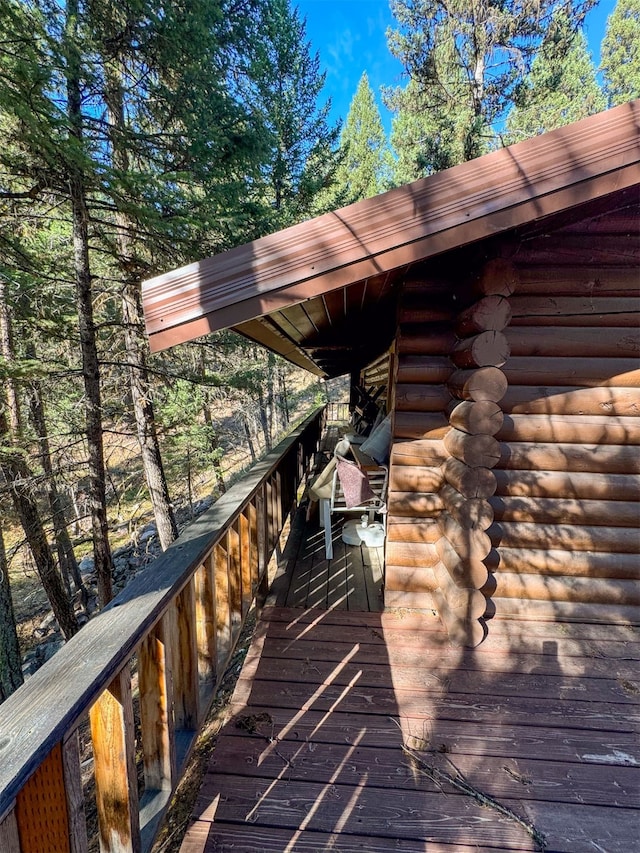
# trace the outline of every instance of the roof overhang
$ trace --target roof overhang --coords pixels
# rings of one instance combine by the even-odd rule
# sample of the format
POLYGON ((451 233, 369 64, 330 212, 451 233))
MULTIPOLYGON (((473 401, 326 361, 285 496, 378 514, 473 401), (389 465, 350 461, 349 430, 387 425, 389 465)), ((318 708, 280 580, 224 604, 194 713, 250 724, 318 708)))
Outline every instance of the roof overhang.
MULTIPOLYGON (((363 317, 382 324, 389 315, 392 288, 412 265, 450 250, 492 237, 640 184, 640 101, 634 101, 552 132, 500 150, 426 178, 154 278, 143 283, 143 303, 151 350, 156 351, 225 328, 232 328, 265 345, 303 367, 321 375, 336 375, 344 369, 346 349, 360 349, 360 360, 376 354, 366 334, 353 336, 363 317)), ((385 345, 385 331, 379 337, 378 349, 385 345)))

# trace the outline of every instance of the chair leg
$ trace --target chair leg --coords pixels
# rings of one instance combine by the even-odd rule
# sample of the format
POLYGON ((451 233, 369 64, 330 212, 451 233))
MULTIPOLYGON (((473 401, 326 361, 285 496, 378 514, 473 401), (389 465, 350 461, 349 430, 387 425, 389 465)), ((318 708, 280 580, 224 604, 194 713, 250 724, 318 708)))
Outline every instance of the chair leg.
POLYGON ((329 560, 333 558, 332 534, 331 523, 330 502, 327 500, 321 500, 321 523, 324 528, 325 548, 326 559, 329 560))

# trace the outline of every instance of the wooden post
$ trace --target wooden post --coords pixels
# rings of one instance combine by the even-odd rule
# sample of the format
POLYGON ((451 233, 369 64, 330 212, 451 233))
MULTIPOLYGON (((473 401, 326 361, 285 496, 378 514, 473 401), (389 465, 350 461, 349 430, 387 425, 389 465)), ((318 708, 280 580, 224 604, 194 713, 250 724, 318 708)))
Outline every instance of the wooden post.
POLYGON ((247 508, 250 532, 250 562, 251 584, 251 592, 252 598, 256 596, 260 575, 259 545, 258 536, 258 527, 257 496, 253 500, 257 502, 250 502, 247 508))
POLYGON ((92 707, 89 714, 90 718, 94 757, 97 810, 101 853, 139 853, 141 848, 138 811, 137 777, 135 763, 135 737, 130 675, 128 664, 116 677, 92 707))
POLYGON ((165 641, 165 635, 171 636, 171 632, 166 629, 171 617, 164 616, 141 644, 138 657, 141 731, 145 785, 145 790, 163 790, 172 788, 176 780, 176 753, 174 720, 172 711, 173 693, 172 649, 165 641))

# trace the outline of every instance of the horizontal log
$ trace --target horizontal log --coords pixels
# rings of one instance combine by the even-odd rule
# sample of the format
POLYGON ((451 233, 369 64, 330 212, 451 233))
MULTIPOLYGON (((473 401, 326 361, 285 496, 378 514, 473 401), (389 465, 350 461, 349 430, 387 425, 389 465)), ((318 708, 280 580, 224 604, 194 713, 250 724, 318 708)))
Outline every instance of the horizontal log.
MULTIPOLYGON (((612 625, 640 625, 640 607, 630 607, 619 605, 588 604, 558 601, 528 601, 517 598, 501 598, 496 600, 491 599, 488 605, 493 605, 496 617, 501 620, 511 619, 546 622, 612 625)), ((491 635, 491 620, 488 624, 489 638, 491 635)))
MULTIPOLYGON (((518 495, 535 497, 574 498, 589 500, 614 501, 640 501, 640 475, 610 474, 601 474, 559 471, 542 471, 502 470, 495 469, 493 473, 497 486, 497 493, 501 495, 518 495)), ((447 475, 449 464, 448 460, 443 471, 447 475)))
POLYGON ((640 581, 640 553, 622 553, 579 551, 570 551, 559 549, 544 549, 510 548, 501 546, 499 552, 498 570, 548 575, 569 576, 585 576, 597 578, 613 578, 640 581))
POLYGON ((640 392, 634 388, 601 387, 591 388, 583 388, 571 386, 557 386, 540 388, 535 386, 510 386, 501 402, 501 407, 506 414, 543 414, 566 415, 576 414, 593 415, 610 415, 620 417, 640 415, 640 392))
POLYGON ((447 514, 443 514, 438 520, 437 524, 443 537, 447 539, 455 549, 460 561, 485 560, 492 550, 492 544, 489 536, 484 530, 463 528, 457 521, 447 514))
POLYGON ((448 457, 443 466, 443 471, 446 481, 460 492, 463 496, 471 498, 477 497, 486 498, 492 495, 496 489, 496 480, 494 474, 490 469, 481 467, 472 467, 453 457, 448 457))
POLYGON ((598 267, 591 264, 585 267, 566 266, 558 267, 549 267, 546 263, 543 268, 523 267, 520 271, 521 286, 518 291, 523 294, 536 295, 548 295, 552 291, 554 295, 595 296, 612 296, 638 293, 638 278, 637 269, 630 265, 626 268, 598 267))
POLYGON ((388 515, 387 520, 387 542, 401 542, 434 543, 442 536, 439 526, 434 519, 426 519, 420 520, 407 517, 388 515))
POLYGON ((391 514, 398 516, 403 516, 413 518, 427 518, 439 516, 443 509, 443 503, 442 499, 438 493, 400 492, 390 492, 388 496, 388 509, 391 514))
POLYGON ((520 272, 511 261, 501 258, 493 258, 486 262, 477 276, 472 279, 470 288, 477 293, 487 296, 493 295, 510 296, 518 287, 521 276, 520 272))
POLYGON ((480 498, 466 498, 448 484, 441 489, 440 494, 445 511, 464 529, 476 529, 485 530, 493 523, 494 513, 493 507, 487 500, 480 498))
POLYGON ((457 367, 468 368, 492 366, 501 367, 507 360, 510 354, 509 345, 505 336, 502 332, 492 331, 487 331, 470 338, 457 341, 450 352, 453 361, 457 367))
POLYGON ((395 437, 405 439, 411 438, 420 439, 424 438, 433 439, 443 439, 449 429, 448 419, 445 414, 438 412, 412 412, 396 411, 393 426, 395 437))
POLYGON ((448 388, 453 395, 463 400, 499 402, 507 390, 507 379, 501 368, 489 366, 470 370, 457 370, 449 377, 448 388))
POLYGON ((452 427, 471 435, 484 434, 494 436, 500 431, 505 416, 498 404, 494 402, 484 401, 475 402, 467 401, 462 401, 449 410, 449 421, 452 427))
POLYGON ((470 620, 481 618, 486 613, 486 597, 476 589, 460 587, 453 579, 448 571, 440 562, 436 562, 431 569, 436 581, 436 586, 444 593, 449 609, 470 620))
POLYGON ((486 636, 486 626, 476 618, 469 618, 466 613, 473 608, 473 602, 457 611, 449 606, 444 593, 438 588, 432 594, 435 606, 446 629, 451 642, 457 645, 473 648, 480 644, 486 636))
POLYGON ((627 473, 631 474, 640 473, 640 454, 637 447, 625 445, 584 445, 568 443, 501 442, 500 447, 501 455, 496 467, 502 469, 563 471, 597 473, 627 473))
MULTIPOLYGON (((611 579, 587 578, 566 576, 561 578, 536 574, 500 571, 490 578, 484 590, 487 596, 496 599, 501 597, 531 600, 563 601, 579 603, 604 604, 615 604, 625 606, 640 606, 640 585, 634 581, 611 579)), ((496 603, 497 610, 500 604, 496 603)))
POLYGON ((448 572, 453 582, 459 586, 466 588, 481 589, 487 581, 488 571, 486 566, 481 559, 473 558, 461 559, 454 546, 443 536, 435 545, 435 549, 442 564, 448 572))
POLYGON ((513 414, 504 416, 503 424, 496 436, 500 441, 535 442, 548 442, 620 445, 632 444, 640 445, 640 419, 633 417, 613 417, 606 415, 548 415, 513 414))
POLYGON ((390 471, 389 492, 408 492, 413 491, 423 493, 438 492, 444 483, 444 474, 440 469, 428 468, 417 466, 392 466, 390 471))
MULTIPOLYGON (((399 324, 405 324, 410 323, 414 324, 435 323, 452 323, 455 318, 455 312, 453 307, 444 305, 440 306, 426 306, 417 302, 412 304, 405 300, 401 306, 399 312, 399 324)), ((418 301, 424 304, 424 297, 418 301)))
POLYGON ((434 581, 433 573, 428 566, 410 566, 391 564, 387 562, 385 566, 385 589, 391 591, 426 592, 432 592, 436 585, 434 581))
MULTIPOLYGON (((522 521, 540 523, 561 523, 581 525, 600 525, 616 527, 637 527, 640 523, 640 503, 635 502, 529 497, 510 497, 494 496, 488 500, 494 512, 496 521, 522 521)), ((447 498, 441 490, 445 509, 448 509, 447 498)))
POLYGON ((449 455, 442 440, 418 439, 409 441, 395 440, 392 447, 392 465, 403 465, 437 467, 441 465, 449 455))
POLYGON ((486 331, 502 331, 509 324, 512 314, 509 300, 503 296, 495 294, 484 297, 466 309, 459 315, 455 327, 456 334, 462 339, 486 331))
POLYGON ((396 383, 412 383, 429 384, 446 383, 455 369, 453 364, 447 356, 403 356, 399 359, 396 379, 396 383))
POLYGON ((453 330, 448 324, 406 324, 400 327, 400 332, 397 342, 397 351, 399 356, 406 355, 425 355, 448 356, 453 348, 456 340, 453 330))
POLYGON ((609 327, 606 334, 594 334, 594 329, 590 327, 521 327, 506 329, 504 333, 512 356, 575 357, 591 357, 618 358, 637 357, 640 352, 640 328, 609 327))
POLYGON ((433 593, 427 592, 421 592, 417 593, 400 590, 384 590, 384 603, 385 609, 399 608, 421 610, 436 613, 436 606, 433 597, 433 593))
MULTIPOLYGON (((511 356, 503 369, 509 385, 529 385, 552 386, 560 384, 572 386, 640 387, 640 359, 630 357, 626 358, 582 357, 569 356, 565 357, 511 356)), ((455 373, 448 381, 451 386, 455 373)))
POLYGON ((637 553, 640 548, 640 534, 637 529, 624 527, 598 526, 582 526, 566 524, 541 524, 525 522, 495 522, 487 531, 495 548, 499 551, 501 547, 529 548, 539 548, 541 541, 551 550, 562 549, 582 551, 637 553))
POLYGON ((501 458, 500 444, 491 435, 470 435, 459 430, 452 428, 445 437, 443 442, 448 453, 471 467, 481 467, 492 468, 501 458))
POLYGON ((591 326, 601 328, 608 326, 617 327, 637 327, 639 307, 637 296, 613 297, 609 296, 593 297, 573 297, 513 295, 510 302, 513 316, 511 323, 512 327, 523 325, 530 326, 536 324, 547 326, 553 325, 570 326, 591 326))
POLYGON ((395 403, 396 411, 408 412, 442 412, 450 401, 452 395, 446 385, 397 384, 395 390, 395 403))

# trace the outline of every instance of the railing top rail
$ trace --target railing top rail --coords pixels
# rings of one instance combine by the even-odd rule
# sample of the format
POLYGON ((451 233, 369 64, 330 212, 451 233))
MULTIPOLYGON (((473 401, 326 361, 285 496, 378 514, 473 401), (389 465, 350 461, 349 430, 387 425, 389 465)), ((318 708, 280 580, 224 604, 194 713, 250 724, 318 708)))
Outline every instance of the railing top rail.
POLYGON ((68 642, 19 689, 0 706, 0 818, 11 806, 21 787, 55 745, 69 732, 126 663, 171 602, 263 484, 277 468, 279 462, 316 419, 324 406, 313 411, 300 425, 201 516, 192 522, 175 542, 148 567, 133 579, 117 597, 68 642))

